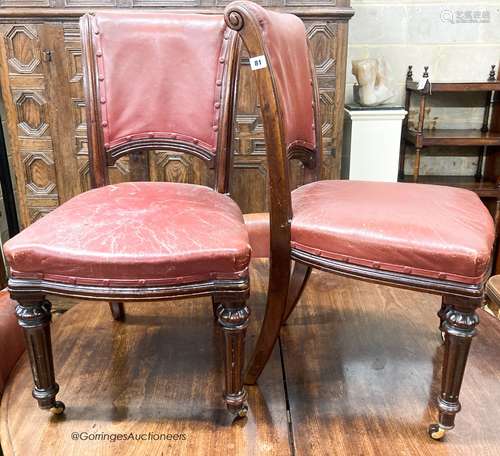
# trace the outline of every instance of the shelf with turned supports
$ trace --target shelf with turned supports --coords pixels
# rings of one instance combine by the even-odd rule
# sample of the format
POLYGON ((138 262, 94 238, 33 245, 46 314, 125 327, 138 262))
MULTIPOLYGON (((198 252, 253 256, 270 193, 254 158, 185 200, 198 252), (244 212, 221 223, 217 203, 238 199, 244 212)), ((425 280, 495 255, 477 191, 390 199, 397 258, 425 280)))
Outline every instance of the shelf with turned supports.
POLYGON ((429 74, 429 67, 424 67, 424 73, 419 81, 413 80, 413 67, 409 67, 406 77, 406 90, 405 109, 409 111, 412 95, 418 97, 419 104, 416 125, 410 125, 407 117, 404 122, 401 142, 399 172, 399 180, 407 182, 422 182, 463 187, 475 191, 482 197, 498 197, 499 191, 499 184, 498 177, 493 173, 488 171, 485 161, 490 155, 490 151, 500 146, 500 129, 491 129, 492 107, 497 102, 500 91, 500 77, 496 76, 495 65, 492 65, 489 73, 485 81, 437 82, 431 81, 429 74), (485 97, 483 121, 481 128, 475 129, 430 129, 424 128, 426 112, 426 105, 429 97, 439 92, 485 92, 485 97), (480 147, 475 176, 420 176, 420 169, 421 156, 423 149, 431 146, 480 147), (413 146, 415 150, 415 158, 412 175, 404 175, 406 150, 408 146, 413 146))

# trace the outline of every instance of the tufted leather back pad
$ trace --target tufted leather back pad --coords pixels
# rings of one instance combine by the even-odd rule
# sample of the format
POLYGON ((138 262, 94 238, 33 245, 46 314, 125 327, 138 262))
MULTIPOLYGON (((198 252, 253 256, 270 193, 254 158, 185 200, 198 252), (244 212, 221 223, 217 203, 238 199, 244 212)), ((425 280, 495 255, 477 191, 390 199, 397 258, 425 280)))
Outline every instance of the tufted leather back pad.
POLYGON ((105 149, 108 150, 133 140, 153 138, 170 139, 191 143, 215 155, 218 139, 221 129, 223 85, 222 81, 232 34, 226 27, 222 15, 181 14, 157 12, 121 12, 99 12, 91 17, 92 39, 97 69, 98 93, 105 149))
POLYGON ((263 44, 271 67, 284 122, 285 141, 288 149, 295 145, 299 145, 311 150, 315 150, 316 146, 313 103, 314 101, 313 83, 310 65, 310 56, 305 28, 303 23, 296 15, 279 13, 264 9, 255 3, 245 2, 244 7, 252 12, 257 19, 262 30, 263 44))

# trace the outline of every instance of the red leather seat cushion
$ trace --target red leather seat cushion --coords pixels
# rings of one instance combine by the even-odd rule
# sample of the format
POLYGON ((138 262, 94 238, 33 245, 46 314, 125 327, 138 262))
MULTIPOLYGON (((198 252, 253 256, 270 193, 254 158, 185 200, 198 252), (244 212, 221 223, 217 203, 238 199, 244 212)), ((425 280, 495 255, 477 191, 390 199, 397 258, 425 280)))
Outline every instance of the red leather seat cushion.
POLYGON ((471 284, 480 283, 487 272, 495 234, 493 220, 486 208, 475 193, 464 189, 420 184, 369 182, 338 180, 315 182, 301 187, 293 192, 292 247, 297 249, 332 259, 385 270, 471 284))
POLYGON ((240 277, 246 272, 250 257, 250 248, 247 233, 239 207, 228 197, 203 186, 157 182, 139 182, 105 186, 76 196, 24 230, 5 244, 5 252, 13 277, 36 278, 71 283, 110 286, 164 285, 204 281, 211 279, 231 279, 240 277))

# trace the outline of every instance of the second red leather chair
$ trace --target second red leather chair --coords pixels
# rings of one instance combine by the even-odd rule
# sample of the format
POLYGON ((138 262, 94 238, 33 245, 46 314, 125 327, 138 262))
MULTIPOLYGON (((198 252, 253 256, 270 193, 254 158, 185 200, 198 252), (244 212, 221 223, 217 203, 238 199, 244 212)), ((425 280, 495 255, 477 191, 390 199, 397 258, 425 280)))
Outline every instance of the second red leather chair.
MULTIPOLYGON (((454 426, 455 415, 460 409, 459 394, 470 345, 478 320, 475 310, 481 305, 485 281, 488 276, 494 233, 493 219, 476 194, 462 189, 417 184, 334 181, 311 182, 318 178, 321 161, 321 131, 318 90, 303 23, 296 17, 266 10, 252 2, 233 2, 225 10, 227 24, 239 32, 251 58, 257 58, 266 64, 254 71, 262 110, 270 176, 270 223, 269 227, 270 265, 269 291, 265 317, 253 356, 246 375, 246 383, 255 384, 266 363, 277 340, 280 328, 294 308, 307 281, 311 267, 360 279, 443 295, 443 304, 440 312, 441 328, 445 333, 445 351, 443 364, 441 393, 438 398, 439 420, 429 428, 431 438, 439 439, 454 426), (291 158, 301 159, 306 171, 305 181, 309 183, 290 193, 287 162, 291 158), (291 259, 295 261, 294 273, 289 285, 291 259)), ((251 238, 253 242, 265 241, 265 227, 250 219, 249 227, 254 228, 251 238)))

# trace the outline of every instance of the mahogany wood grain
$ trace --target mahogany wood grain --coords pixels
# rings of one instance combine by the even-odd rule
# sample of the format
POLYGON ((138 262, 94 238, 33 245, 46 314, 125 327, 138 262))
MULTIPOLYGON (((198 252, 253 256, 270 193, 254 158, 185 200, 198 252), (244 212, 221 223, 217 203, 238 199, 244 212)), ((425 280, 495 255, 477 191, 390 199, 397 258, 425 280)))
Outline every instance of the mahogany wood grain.
MULTIPOLYGON (((68 404, 64 416, 53 417, 34 406, 31 394, 31 377, 28 360, 24 354, 3 395, 0 432, 5 456, 20 455, 151 455, 207 455, 212 454, 290 456, 285 396, 278 348, 273 354, 259 387, 249 391, 249 417, 233 423, 220 397, 224 380, 223 357, 223 332, 210 316, 212 311, 211 300, 207 297, 174 302, 128 303, 125 323, 115 322, 110 317, 107 303, 82 301, 54 321, 52 330, 56 373, 60 387, 60 398, 68 404), (120 433, 158 433, 185 434, 187 439, 176 441, 155 441, 117 442, 72 440, 71 432, 120 433)), ((254 343, 256 328, 264 310, 266 279, 266 264, 262 263, 253 268, 252 281, 255 291, 248 303, 255 318, 251 319, 248 341, 249 350, 254 343)))
MULTIPOLYGON (((245 383, 254 384, 271 354, 279 333, 279 327, 273 323, 282 320, 285 312, 291 265, 290 257, 291 245, 291 234, 290 230, 292 214, 287 149, 283 124, 282 109, 276 97, 271 61, 267 57, 268 65, 254 73, 262 116, 269 171, 268 176, 268 185, 271 196, 269 200, 270 214, 270 264, 266 311, 255 350, 248 364, 248 369, 245 376, 245 383)), ((250 56, 267 55, 258 18, 242 3, 228 5, 225 11, 225 22, 232 29, 238 32, 247 51, 250 56)))

